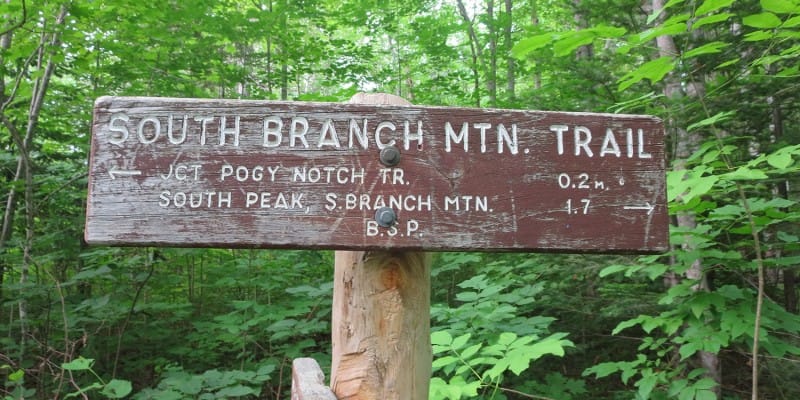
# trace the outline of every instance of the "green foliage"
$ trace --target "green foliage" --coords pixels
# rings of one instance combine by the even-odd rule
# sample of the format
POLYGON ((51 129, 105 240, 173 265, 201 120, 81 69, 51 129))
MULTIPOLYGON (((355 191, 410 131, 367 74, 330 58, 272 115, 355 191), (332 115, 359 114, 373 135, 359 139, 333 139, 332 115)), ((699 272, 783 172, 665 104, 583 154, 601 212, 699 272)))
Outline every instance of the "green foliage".
POLYGON ((290 359, 310 355, 329 367, 332 258, 331 252, 174 249, 87 248, 82 241, 92 99, 102 95, 136 95, 342 101, 361 90, 396 93, 418 104, 490 106, 571 111, 605 111, 654 114, 666 122, 670 169, 667 176, 669 207, 673 217, 695 221, 672 227, 672 252, 638 258, 565 255, 448 253, 435 255, 432 315, 436 356, 432 398, 519 398, 530 395, 555 399, 675 398, 679 399, 742 398, 752 390, 750 363, 760 361, 761 398, 796 398, 800 390, 796 276, 800 262, 799 132, 800 6, 796 0, 669 0, 661 10, 650 10, 639 0, 514 1, 510 11, 500 2, 466 2, 466 20, 452 1, 361 2, 357 1, 140 1, 66 2, 67 18, 57 21, 62 2, 0 1, 0 112, 0 192, 9 230, 0 242, 0 391, 4 399, 69 397, 110 398, 288 398, 290 359), (48 59, 54 69, 39 114, 30 113, 46 69, 48 59), (701 366, 701 356, 717 357, 722 377, 701 366), (24 158, 32 164, 30 182, 16 172, 24 158), (24 136, 31 129, 30 146, 19 147, 11 129, 24 136), (665 38, 675 42, 672 51, 658 47, 665 38), (761 357, 753 358, 753 344, 761 345, 761 357))
POLYGON ((112 379, 106 382, 92 369, 95 360, 80 357, 69 362, 61 364, 61 368, 72 376, 73 372, 86 371, 97 380, 87 385, 82 385, 73 383, 77 390, 66 395, 65 398, 82 397, 94 390, 99 390, 99 394, 106 398, 115 399, 123 398, 129 395, 133 389, 130 381, 117 379, 112 379))
POLYGON ((132 398, 136 400, 157 399, 183 399, 187 398, 208 399, 251 398, 260 398, 261 386, 270 379, 270 375, 275 369, 275 365, 266 364, 253 371, 221 371, 214 369, 205 371, 201 374, 192 374, 185 372, 181 367, 167 366, 161 375, 161 380, 155 388, 147 388, 135 394, 132 398))
MULTIPOLYGON (((535 377, 529 376, 533 364, 547 355, 561 357, 565 356, 565 348, 575 346, 572 342, 566 339, 567 333, 549 333, 549 325, 553 322, 553 318, 538 316, 524 317, 522 311, 534 302, 543 289, 542 285, 533 285, 526 283, 524 268, 529 264, 517 264, 502 259, 488 263, 492 274, 478 274, 455 285, 457 289, 452 298, 456 304, 449 306, 438 304, 432 308, 432 319, 447 329, 433 331, 431 336, 434 358, 433 366, 434 376, 431 381, 430 394, 433 399, 487 398, 504 399, 509 391, 518 391, 516 377, 536 383, 535 377)), ((440 275, 456 272, 455 266, 465 267, 465 263, 482 262, 483 257, 473 254, 452 253, 444 255, 433 274, 440 275)))

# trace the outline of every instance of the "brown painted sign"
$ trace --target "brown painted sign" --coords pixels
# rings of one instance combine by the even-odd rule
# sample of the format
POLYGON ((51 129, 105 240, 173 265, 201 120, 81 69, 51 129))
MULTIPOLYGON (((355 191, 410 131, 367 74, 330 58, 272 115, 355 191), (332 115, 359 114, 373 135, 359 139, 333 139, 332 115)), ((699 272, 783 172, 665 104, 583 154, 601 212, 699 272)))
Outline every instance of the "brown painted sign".
POLYGON ((156 98, 103 97, 95 101, 86 236, 90 244, 286 248, 556 251, 581 252, 659 252, 667 249, 668 219, 665 196, 664 128, 660 120, 646 116, 530 111, 322 103, 156 98))

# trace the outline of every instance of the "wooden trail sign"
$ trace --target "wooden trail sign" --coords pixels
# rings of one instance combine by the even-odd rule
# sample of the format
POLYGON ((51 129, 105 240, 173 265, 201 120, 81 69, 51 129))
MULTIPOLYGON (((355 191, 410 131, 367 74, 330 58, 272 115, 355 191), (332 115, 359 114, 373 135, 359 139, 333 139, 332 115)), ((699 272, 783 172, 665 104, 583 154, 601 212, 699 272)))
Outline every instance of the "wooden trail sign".
POLYGON ((89 244, 179 246, 420 250, 619 252, 660 252, 666 250, 668 220, 665 195, 664 129, 661 121, 651 116, 356 104, 124 97, 103 97, 95 101, 86 236, 89 244))

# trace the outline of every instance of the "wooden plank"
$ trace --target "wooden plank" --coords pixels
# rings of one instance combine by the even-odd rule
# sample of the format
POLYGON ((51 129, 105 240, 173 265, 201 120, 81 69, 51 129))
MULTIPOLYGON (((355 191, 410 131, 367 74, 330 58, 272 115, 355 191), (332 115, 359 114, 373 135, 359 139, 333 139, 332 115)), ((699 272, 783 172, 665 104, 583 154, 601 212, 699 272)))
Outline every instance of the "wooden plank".
POLYGON ((648 116, 383 105, 192 99, 103 97, 95 103, 86 230, 88 244, 131 245, 359 249, 558 251, 581 252, 658 252, 666 250, 668 222, 665 195, 664 129, 660 120, 648 116), (380 151, 393 142, 400 151, 400 164, 389 168, 380 162, 380 151), (375 221, 377 208, 392 207, 398 221, 387 229, 375 221))
POLYGON ((291 400, 338 400, 331 389, 324 384, 325 377, 317 362, 313 359, 309 358, 299 358, 293 360, 292 367, 292 377, 291 400))

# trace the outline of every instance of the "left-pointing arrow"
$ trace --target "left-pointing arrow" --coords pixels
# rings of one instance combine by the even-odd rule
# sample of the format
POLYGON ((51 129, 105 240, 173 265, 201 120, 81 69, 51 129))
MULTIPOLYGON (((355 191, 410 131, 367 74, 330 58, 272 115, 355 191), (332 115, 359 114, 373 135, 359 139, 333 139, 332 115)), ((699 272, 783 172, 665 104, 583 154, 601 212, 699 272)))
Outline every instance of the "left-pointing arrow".
POLYGON ((119 176, 130 176, 141 175, 142 173, 141 171, 137 170, 127 170, 117 169, 117 167, 113 167, 108 171, 112 180, 116 179, 119 176))

